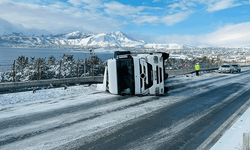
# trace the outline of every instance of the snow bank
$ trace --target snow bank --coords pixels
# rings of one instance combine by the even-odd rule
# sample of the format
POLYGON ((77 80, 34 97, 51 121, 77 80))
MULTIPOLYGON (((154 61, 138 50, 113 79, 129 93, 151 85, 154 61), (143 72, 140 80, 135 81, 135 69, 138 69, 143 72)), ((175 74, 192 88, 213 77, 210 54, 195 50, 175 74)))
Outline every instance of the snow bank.
POLYGON ((67 87, 66 91, 64 87, 52 89, 46 89, 35 91, 33 94, 33 91, 23 92, 16 93, 2 94, 0 96, 0 110, 5 107, 8 107, 13 105, 22 104, 27 104, 41 102, 49 100, 57 99, 61 97, 72 97, 80 95, 87 95, 91 93, 96 92, 96 85, 92 85, 88 87, 89 86, 83 85, 78 85, 80 86, 75 86, 67 87))
POLYGON ((243 148, 243 133, 250 133, 250 108, 232 125, 229 129, 217 142, 210 150, 237 150, 235 149, 242 150, 243 148))

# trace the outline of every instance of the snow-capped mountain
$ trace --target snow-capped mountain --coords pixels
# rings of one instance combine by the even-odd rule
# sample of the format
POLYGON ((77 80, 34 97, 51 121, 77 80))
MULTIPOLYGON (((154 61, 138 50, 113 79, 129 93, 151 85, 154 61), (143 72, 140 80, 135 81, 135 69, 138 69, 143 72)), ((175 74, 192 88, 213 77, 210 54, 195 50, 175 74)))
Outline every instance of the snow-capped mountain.
POLYGON ((48 35, 34 36, 28 36, 25 34, 21 32, 14 32, 10 34, 6 35, 0 36, 0 46, 45 46, 43 45, 49 46, 51 45, 56 46, 67 45, 67 46, 100 47, 132 47, 149 48, 153 48, 157 49, 161 48, 170 49, 189 49, 193 47, 181 44, 157 44, 153 43, 149 44, 146 43, 142 40, 136 40, 131 37, 120 31, 106 33, 96 34, 88 34, 83 32, 77 31, 66 34, 58 34, 54 35, 50 34, 48 35))
POLYGON ((74 40, 69 39, 68 42, 71 45, 75 45, 90 46, 94 46, 107 47, 111 46, 116 47, 131 47, 140 46, 145 44, 145 42, 139 41, 137 41, 123 33, 119 31, 116 32, 104 33, 90 36, 86 38, 76 39, 72 39, 74 40))
MULTIPOLYGON (((68 30, 64 30, 58 29, 59 34, 53 34, 50 32, 45 30, 33 29, 26 28, 21 25, 13 24, 1 18, 0 19, 0 46, 4 46, 11 47, 15 46, 16 47, 23 46, 21 47, 30 46, 51 46, 49 45, 57 46, 63 45, 72 46, 87 46, 92 47, 90 46, 101 47, 131 47, 154 48, 163 48, 176 49, 187 48, 183 45, 173 44, 147 44, 142 40, 136 40, 126 34, 119 31, 106 33, 96 34, 88 34, 89 32, 81 32, 83 30, 67 33, 67 31, 72 31, 74 28, 68 28, 68 30), (61 34, 65 32, 65 34, 61 34)), ((57 31, 53 31, 53 33, 57 33, 57 31)))
POLYGON ((20 33, 19 34, 15 34, 8 36, 4 36, 0 37, 0 44, 9 45, 28 45, 26 46, 33 45, 68 45, 89 46, 110 47, 131 47, 142 46, 146 43, 143 41, 138 41, 119 31, 106 33, 98 34, 88 34, 78 31, 66 34, 59 34, 55 35, 43 36, 27 37, 20 33))

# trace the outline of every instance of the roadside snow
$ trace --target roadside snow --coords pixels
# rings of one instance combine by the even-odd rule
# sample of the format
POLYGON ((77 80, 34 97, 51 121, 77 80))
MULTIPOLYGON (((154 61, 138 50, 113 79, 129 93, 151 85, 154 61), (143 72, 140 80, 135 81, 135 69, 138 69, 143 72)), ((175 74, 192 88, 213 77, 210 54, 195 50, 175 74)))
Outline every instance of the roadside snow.
MULTIPOLYGON (((5 94, 0 94, 0 113, 1 111, 0 119, 20 115, 45 111, 47 110, 54 109, 67 106, 72 105, 75 103, 82 103, 81 99, 77 99, 74 97, 82 96, 80 97, 85 97, 99 91, 96 90, 96 85, 87 86, 85 85, 80 85, 78 86, 74 86, 68 87, 65 91, 64 87, 52 89, 48 89, 38 90, 33 93, 33 91, 22 92, 5 94)), ((87 102, 92 99, 83 100, 85 101, 83 102, 87 102)), ((98 98, 98 95, 94 96, 98 98)))
POLYGON ((63 86, 62 88, 48 89, 38 90, 33 93, 33 91, 23 92, 14 93, 6 94, 1 94, 0 97, 0 110, 1 108, 2 107, 9 106, 24 103, 32 103, 36 102, 45 101, 49 99, 53 99, 61 97, 70 96, 72 97, 81 94, 85 94, 87 95, 96 91, 96 85, 91 85, 90 87, 86 87, 83 85, 80 85, 78 86, 67 87, 65 91, 63 86))
POLYGON ((245 111, 245 112, 228 130, 217 142, 210 150, 243 150, 243 133, 250 133, 250 108, 245 111))

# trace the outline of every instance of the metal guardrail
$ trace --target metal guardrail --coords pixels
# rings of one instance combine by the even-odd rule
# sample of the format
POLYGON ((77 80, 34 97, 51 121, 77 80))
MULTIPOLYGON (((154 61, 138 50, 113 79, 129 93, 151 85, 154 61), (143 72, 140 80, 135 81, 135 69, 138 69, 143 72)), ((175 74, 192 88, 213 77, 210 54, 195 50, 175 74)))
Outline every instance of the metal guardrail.
MULTIPOLYGON (((14 82, 0 83, 0 93, 3 92, 14 90, 22 88, 29 88, 33 87, 52 86, 68 85, 77 84, 92 84, 103 83, 103 76, 95 76, 93 77, 88 77, 70 78, 57 79, 43 80, 32 81, 18 82, 14 82)), ((188 74, 193 73, 196 71, 193 69, 189 68, 185 68, 183 69, 175 70, 171 70, 165 69, 165 70, 169 77, 174 76, 188 74)), ((201 68, 200 72, 201 71, 205 71, 218 70, 218 67, 213 67, 215 68, 201 68)), ((247 65, 245 66, 240 66, 243 67, 250 67, 247 65)))
MULTIPOLYGON (((185 69, 173 70, 165 70, 169 77, 171 76, 175 76, 188 74, 195 73, 195 69, 187 69, 189 68, 185 69)), ((216 67, 214 68, 201 68, 200 71, 206 71, 217 70, 220 68, 216 67)))
MULTIPOLYGON (((168 73, 168 76, 175 76, 188 74, 195 73, 195 69, 193 68, 181 68, 183 69, 173 70, 165 69, 166 73, 168 73)), ((218 67, 214 67, 212 68, 201 68, 200 71, 206 71, 217 70, 220 68, 218 67)), ((241 65, 241 67, 250 67, 250 65, 241 65)))
POLYGON ((103 76, 95 76, 93 77, 88 77, 70 78, 58 79, 42 80, 32 81, 16 82, 0 83, 0 92, 4 92, 18 89, 23 88, 39 87, 46 86, 55 86, 64 85, 81 84, 93 84, 102 83, 103 81, 103 76))

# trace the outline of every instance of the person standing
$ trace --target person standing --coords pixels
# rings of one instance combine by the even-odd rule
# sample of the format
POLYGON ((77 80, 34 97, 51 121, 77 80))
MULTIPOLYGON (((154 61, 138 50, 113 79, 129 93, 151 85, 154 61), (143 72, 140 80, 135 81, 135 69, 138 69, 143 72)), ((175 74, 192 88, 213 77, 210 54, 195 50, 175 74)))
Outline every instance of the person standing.
POLYGON ((196 63, 195 68, 196 72, 196 76, 199 76, 200 67, 199 63, 196 63))

